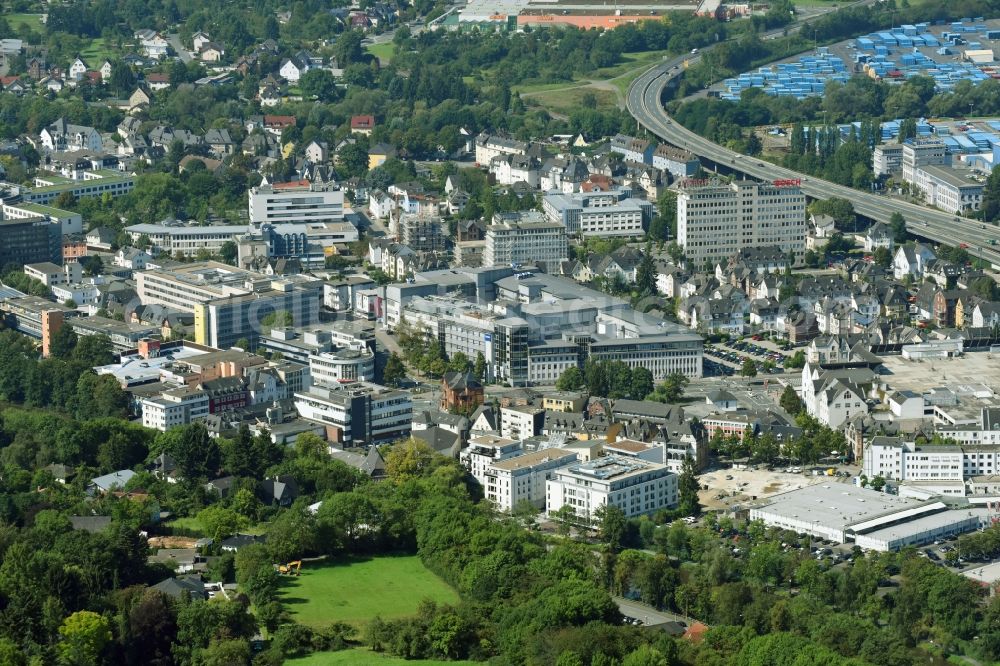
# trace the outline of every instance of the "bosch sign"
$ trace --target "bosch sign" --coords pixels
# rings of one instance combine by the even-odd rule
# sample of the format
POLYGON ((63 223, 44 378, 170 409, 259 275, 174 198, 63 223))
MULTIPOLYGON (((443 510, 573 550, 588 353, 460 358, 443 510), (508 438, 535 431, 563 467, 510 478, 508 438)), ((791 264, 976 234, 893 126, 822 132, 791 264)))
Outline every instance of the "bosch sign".
POLYGON ((797 187, 801 185, 801 179, 782 179, 780 180, 774 180, 772 184, 776 187, 797 187))

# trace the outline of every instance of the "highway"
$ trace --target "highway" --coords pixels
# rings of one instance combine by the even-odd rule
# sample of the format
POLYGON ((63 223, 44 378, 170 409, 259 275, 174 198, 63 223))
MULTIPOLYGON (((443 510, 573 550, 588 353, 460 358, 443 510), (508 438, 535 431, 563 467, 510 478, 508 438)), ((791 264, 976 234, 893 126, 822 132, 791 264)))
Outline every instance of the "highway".
POLYGON ((628 90, 626 104, 631 115, 650 132, 666 142, 689 151, 715 165, 742 173, 759 180, 800 180, 802 189, 807 196, 816 199, 839 197, 852 201, 856 213, 887 224, 894 211, 903 214, 909 233, 937 242, 953 246, 966 246, 969 253, 1000 267, 1000 227, 913 204, 850 188, 801 173, 733 151, 700 136, 672 120, 661 102, 664 90, 672 78, 682 74, 685 61, 698 62, 700 55, 677 57, 663 61, 635 79, 628 90))

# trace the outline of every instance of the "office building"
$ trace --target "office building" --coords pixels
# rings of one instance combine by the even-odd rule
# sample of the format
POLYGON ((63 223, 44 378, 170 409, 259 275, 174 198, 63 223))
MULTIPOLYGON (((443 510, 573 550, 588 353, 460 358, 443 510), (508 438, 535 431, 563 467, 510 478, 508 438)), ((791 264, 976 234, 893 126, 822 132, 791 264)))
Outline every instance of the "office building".
POLYGON ((329 387, 311 386, 308 390, 294 393, 296 409, 301 417, 324 425, 330 442, 344 447, 389 442, 407 437, 411 431, 412 415, 412 404, 409 392, 394 390, 372 383, 352 383, 329 387))
POLYGON ((40 282, 48 287, 77 283, 81 281, 83 277, 81 265, 75 261, 60 265, 50 262, 44 262, 24 265, 24 271, 25 275, 40 282))
POLYGON ((484 267, 534 264, 547 272, 556 272, 561 262, 569 258, 569 249, 566 225, 546 220, 542 214, 530 212, 528 213, 496 214, 491 225, 486 227, 485 242, 482 262, 484 267))
POLYGON ((543 209, 549 220, 563 224, 569 234, 579 234, 584 237, 632 237, 642 235, 655 213, 655 207, 652 202, 632 197, 629 189, 621 189, 610 192, 598 191, 572 194, 550 193, 543 198, 543 209))
POLYGON ((677 224, 678 242, 693 266, 702 267, 708 261, 717 262, 731 256, 745 247, 778 246, 784 254, 793 253, 799 262, 804 254, 807 228, 805 198, 798 181, 788 180, 763 183, 749 181, 689 180, 680 181, 677 199, 677 224))
POLYGON ((3 219, 45 218, 51 222, 59 224, 63 235, 84 233, 83 223, 81 214, 35 203, 27 203, 23 202, 18 204, 2 203, 2 215, 3 219))
POLYGON ((12 264, 21 265, 45 262, 62 263, 62 237, 60 225, 42 217, 34 217, 19 219, 0 219, 0 267, 12 264))
POLYGON ((291 283, 275 281, 272 286, 240 295, 227 296, 194 306, 194 329, 196 342, 225 350, 244 337, 254 349, 258 341, 260 334, 266 330, 269 316, 281 312, 286 313, 296 325, 309 326, 318 321, 322 295, 321 289, 295 288, 291 283))
POLYGON ((348 381, 375 381, 375 356, 373 352, 367 349, 359 350, 345 348, 334 351, 322 352, 308 356, 308 361, 313 382, 322 385, 330 385, 348 381))
POLYGON ((107 170, 85 171, 82 179, 75 180, 59 176, 35 177, 36 187, 20 189, 23 202, 46 205, 54 201, 62 194, 67 192, 78 198, 108 195, 114 197, 128 194, 134 187, 134 178, 121 172, 107 170))
POLYGON ((218 254, 226 242, 235 242, 250 231, 249 225, 201 225, 171 220, 156 224, 141 224, 131 225, 125 228, 131 243, 136 244, 142 238, 148 239, 150 252, 155 255, 160 254, 174 255, 178 253, 185 256, 195 256, 199 250, 205 250, 213 254, 218 254))
POLYGON ((967 169, 958 170, 940 166, 922 166, 911 169, 912 179, 907 181, 921 193, 926 203, 950 213, 961 214, 978 210, 982 204, 985 187, 985 177, 974 173, 967 169))
POLYGON ((595 513, 601 506, 617 506, 630 518, 653 513, 660 510, 676 506, 678 497, 678 476, 669 471, 665 465, 625 456, 611 454, 605 456, 554 470, 551 478, 546 484, 546 510, 550 516, 564 506, 571 507, 578 519, 584 522, 591 522, 595 517, 595 513))
POLYGON ((903 159, 903 144, 894 143, 892 144, 882 144, 875 147, 873 153, 873 169, 875 177, 889 176, 900 173, 902 169, 903 159))
POLYGON ((268 224, 330 222, 341 222, 344 218, 344 193, 334 184, 311 183, 304 180, 285 183, 265 184, 249 189, 249 213, 251 223, 255 225, 268 224))

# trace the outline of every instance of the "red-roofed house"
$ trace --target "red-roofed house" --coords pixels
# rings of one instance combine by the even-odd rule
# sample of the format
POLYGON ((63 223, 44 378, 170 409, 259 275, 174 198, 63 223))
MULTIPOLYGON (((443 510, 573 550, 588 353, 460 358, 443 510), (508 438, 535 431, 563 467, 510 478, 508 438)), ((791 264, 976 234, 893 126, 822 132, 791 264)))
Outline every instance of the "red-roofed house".
POLYGON ((375 118, 371 115, 360 115, 351 117, 351 129, 352 133, 356 133, 370 135, 375 127, 375 118))
POLYGON ((282 115, 264 115, 264 129, 278 136, 288 127, 295 126, 296 121, 294 116, 282 115))
POLYGON ((704 638, 704 634, 708 631, 709 627, 703 623, 695 621, 689 626, 681 638, 683 638, 694 643, 700 643, 704 638))
POLYGON ((171 86, 169 74, 163 73, 150 73, 145 76, 148 87, 155 91, 165 89, 171 86))

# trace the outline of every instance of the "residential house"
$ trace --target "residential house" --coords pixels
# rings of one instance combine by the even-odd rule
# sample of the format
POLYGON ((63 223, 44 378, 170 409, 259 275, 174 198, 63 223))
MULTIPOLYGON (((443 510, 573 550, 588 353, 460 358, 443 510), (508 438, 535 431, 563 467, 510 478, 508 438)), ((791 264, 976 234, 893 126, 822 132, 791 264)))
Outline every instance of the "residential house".
POLYGON ((921 279, 929 263, 937 258, 931 248, 921 243, 903 245, 897 249, 893 258, 893 275, 898 281, 908 277, 917 280, 921 279))
POLYGON ((306 147, 304 151, 305 157, 313 163, 326 163, 330 156, 328 143, 314 139, 306 147))
POLYGON ((92 127, 70 124, 63 117, 42 129, 40 133, 42 144, 45 148, 52 151, 71 152, 85 150, 100 152, 103 147, 103 141, 99 132, 92 127))
POLYGON ((83 79, 89 68, 84 60, 78 56, 77 56, 71 64, 68 71, 69 78, 74 81, 79 81, 83 79))
POLYGON ((894 245, 894 240, 892 231, 887 225, 880 223, 876 223, 869 228, 865 234, 864 241, 864 247, 866 252, 873 252, 879 248, 883 248, 887 250, 891 253, 894 245))
POLYGON ((396 151, 394 147, 388 144, 380 143, 371 147, 368 152, 369 161, 368 168, 373 169, 383 164, 390 158, 395 157, 396 151))
POLYGON ((274 477, 268 478, 258 483, 258 493, 262 501, 267 505, 289 506, 299 494, 297 484, 294 478, 289 475, 280 475, 274 477))
POLYGON ((281 64, 279 70, 280 76, 290 83, 296 83, 300 80, 301 76, 307 72, 309 68, 308 63, 304 63, 293 57, 284 59, 281 64))
POLYGON ((470 372, 448 372, 443 375, 441 406, 442 411, 456 411, 468 414, 474 411, 484 400, 484 387, 470 372))
POLYGON ((225 51, 224 47, 217 43, 213 42, 209 42, 203 47, 199 53, 199 58, 204 62, 219 62, 225 57, 225 51))
POLYGON ((202 51, 203 47, 212 42, 211 37, 206 33, 202 31, 197 31, 192 36, 193 51, 196 53, 200 53, 202 51))
POLYGON ((169 43, 164 37, 154 30, 146 29, 135 31, 134 36, 138 41, 141 49, 147 57, 159 60, 165 57, 169 51, 169 43))
POLYGON ((222 128, 218 129, 214 128, 206 131, 203 140, 213 154, 220 158, 231 155, 235 152, 236 143, 230 134, 228 129, 222 128))
POLYGON ((153 72, 145 75, 145 80, 147 87, 153 91, 157 91, 169 88, 171 86, 169 74, 165 73, 157 73, 153 72))
POLYGON ((111 60, 105 59, 100 67, 99 72, 103 81, 105 82, 109 81, 111 76, 112 70, 112 65, 111 60))
POLYGON ((371 135, 372 132, 375 126, 375 118, 371 115, 355 115, 350 120, 350 128, 352 133, 371 135))

